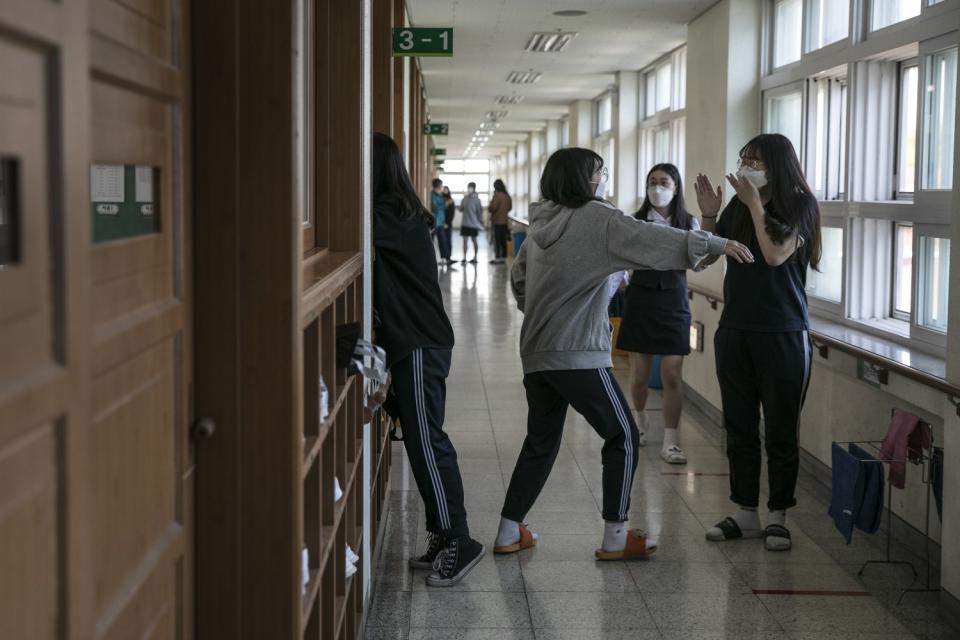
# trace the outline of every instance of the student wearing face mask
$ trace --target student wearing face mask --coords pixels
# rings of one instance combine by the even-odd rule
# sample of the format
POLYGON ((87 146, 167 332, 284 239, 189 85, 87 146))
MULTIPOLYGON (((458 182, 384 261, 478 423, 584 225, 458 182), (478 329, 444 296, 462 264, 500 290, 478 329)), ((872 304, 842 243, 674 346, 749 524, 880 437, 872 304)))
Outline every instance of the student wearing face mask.
MULTIPOLYGON (((658 271, 640 268, 632 273, 626 295, 625 309, 616 347, 629 353, 631 374, 630 390, 640 435, 640 445, 645 446, 648 417, 645 410, 648 394, 648 384, 655 354, 661 356, 661 378, 663 385, 664 440, 660 455, 663 460, 671 464, 685 464, 687 460, 679 441, 678 429, 682 406, 682 370, 684 357, 690 353, 689 340, 691 322, 685 270, 658 271)), ((679 170, 673 164, 657 164, 649 172, 646 179, 647 195, 635 217, 644 222, 669 226, 683 230, 700 230, 699 221, 686 210, 679 170)))
POLYGON ((463 239, 463 264, 467 264, 468 240, 472 240, 473 248, 473 258, 469 260, 469 264, 477 264, 478 250, 478 243, 477 238, 483 227, 483 208, 476 190, 476 183, 470 182, 468 186, 468 191, 461 202, 460 209, 464 215, 460 233, 463 239))
POLYGON ((749 245, 758 259, 751 265, 728 261, 724 285, 725 303, 715 341, 718 377, 721 391, 734 513, 707 531, 707 538, 713 542, 747 537, 764 538, 767 550, 780 551, 791 549, 791 537, 786 525, 786 510, 794 506, 799 464, 798 434, 801 411, 809 381, 812 358, 805 284, 808 266, 817 269, 822 252, 819 205, 803 175, 795 150, 789 140, 780 134, 762 134, 741 149, 738 172, 726 178, 737 194, 718 217, 722 201, 721 187, 714 189, 707 176, 698 176, 696 190, 705 229, 749 245), (761 407, 763 411, 769 487, 767 527, 762 528, 758 515, 761 460, 759 429, 761 407))
POLYGON ((602 451, 604 537, 594 556, 601 560, 625 560, 649 557, 657 547, 642 531, 628 531, 626 524, 633 478, 638 460, 638 432, 627 403, 612 373, 611 334, 608 313, 608 275, 630 269, 683 269, 695 267, 707 255, 729 255, 736 261, 753 259, 744 245, 705 233, 641 223, 596 196, 604 193, 605 169, 602 157, 587 149, 569 148, 557 151, 548 159, 540 184, 542 200, 530 206, 530 232, 511 268, 511 287, 523 316, 520 347, 528 409, 527 435, 516 464, 505 499, 494 551, 499 554, 513 553, 534 546, 537 538, 522 524, 548 478, 560 446, 567 409, 572 405, 605 441, 602 451))

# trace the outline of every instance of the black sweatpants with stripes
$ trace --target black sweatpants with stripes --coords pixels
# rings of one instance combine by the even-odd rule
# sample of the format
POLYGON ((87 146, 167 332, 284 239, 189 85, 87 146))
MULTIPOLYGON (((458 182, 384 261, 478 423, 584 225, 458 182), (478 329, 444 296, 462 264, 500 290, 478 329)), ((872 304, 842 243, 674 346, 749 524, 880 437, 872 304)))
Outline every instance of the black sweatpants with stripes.
POLYGON ((451 349, 420 348, 391 366, 392 384, 407 454, 421 496, 425 506, 427 531, 452 537, 469 535, 464 500, 463 484, 458 465, 456 450, 444 430, 446 389, 445 382, 450 370, 451 349))
POLYGON ((507 519, 522 522, 538 497, 551 471, 559 450, 568 406, 579 412, 605 441, 602 451, 603 475, 603 519, 610 522, 622 522, 627 520, 632 482, 638 461, 639 433, 627 403, 610 369, 575 370, 534 372, 524 376, 528 410, 527 434, 512 476, 501 515, 507 519))

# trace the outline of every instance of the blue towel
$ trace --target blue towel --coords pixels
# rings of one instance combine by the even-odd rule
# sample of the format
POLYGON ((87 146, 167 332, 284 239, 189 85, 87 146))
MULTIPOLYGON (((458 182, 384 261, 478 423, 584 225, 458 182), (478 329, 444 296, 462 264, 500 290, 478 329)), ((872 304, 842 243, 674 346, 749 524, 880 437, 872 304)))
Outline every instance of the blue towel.
POLYGON ((859 461, 872 461, 861 464, 864 480, 860 506, 856 518, 855 524, 858 529, 870 534, 876 533, 879 529, 883 515, 884 487, 885 475, 883 465, 877 462, 875 457, 862 448, 855 444, 850 444, 848 449, 850 454, 859 461))
POLYGON ((862 502, 865 478, 864 471, 864 464, 849 452, 836 443, 832 444, 832 498, 828 513, 832 518, 838 530, 844 537, 848 545, 851 542, 853 531, 862 502))

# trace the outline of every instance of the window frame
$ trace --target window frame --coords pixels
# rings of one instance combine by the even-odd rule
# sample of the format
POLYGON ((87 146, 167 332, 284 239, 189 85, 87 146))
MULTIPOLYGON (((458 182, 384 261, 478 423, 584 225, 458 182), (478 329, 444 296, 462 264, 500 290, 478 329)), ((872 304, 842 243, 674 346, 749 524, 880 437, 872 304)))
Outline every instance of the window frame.
POLYGON ((921 114, 922 103, 920 56, 915 56, 898 62, 897 107, 896 123, 895 156, 896 161, 895 174, 895 199, 899 201, 907 201, 912 202, 916 196, 920 182, 920 166, 919 161, 922 142, 920 136, 921 114), (901 137, 903 128, 904 106, 904 80, 906 72, 911 68, 917 68, 917 91, 914 97, 914 106, 916 113, 914 154, 914 174, 913 179, 914 191, 900 191, 901 165, 901 153, 903 149, 901 145, 901 137))
POLYGON ((916 250, 916 235, 913 223, 898 220, 891 223, 893 227, 892 238, 893 245, 892 250, 893 259, 891 263, 891 285, 889 311, 890 317, 909 323, 913 315, 916 289, 915 279, 917 270, 915 266, 916 250), (905 311, 898 309, 896 301, 898 275, 900 267, 897 262, 898 250, 900 245, 899 234, 900 227, 909 227, 911 231, 911 288, 909 310, 905 311))
POLYGON ((821 228, 838 228, 842 231, 843 257, 841 265, 841 299, 837 302, 816 296, 807 292, 808 304, 809 308, 819 316, 838 322, 843 321, 848 295, 848 281, 847 266, 849 262, 848 258, 851 236, 847 220, 836 212, 830 210, 821 212, 821 228))
MULTIPOLYGON (((919 308, 921 299, 920 293, 922 269, 918 264, 921 240, 925 238, 937 238, 952 241, 950 225, 914 223, 914 245, 913 294, 910 327, 910 334, 911 338, 946 351, 949 328, 942 332, 932 329, 920 324, 919 320, 920 316, 919 308)), ((960 292, 951 292, 948 284, 947 293, 956 295, 960 292)))
POLYGON ((668 162, 675 164, 680 170, 682 176, 685 169, 685 151, 683 147, 686 133, 686 92, 687 48, 685 44, 669 52, 640 71, 637 94, 639 108, 636 138, 637 150, 637 198, 642 202, 646 195, 645 177, 647 172, 654 163, 664 160, 655 159, 653 153, 656 133, 664 130, 668 131, 669 141, 668 162), (647 94, 647 77, 654 77, 654 90, 657 91, 656 78, 657 71, 670 64, 670 107, 658 111, 650 115, 646 113, 647 94))
MULTIPOLYGON (((917 167, 914 201, 929 216, 927 222, 939 224, 949 224, 952 219, 952 198, 954 189, 960 188, 960 185, 953 184, 951 190, 928 190, 922 188, 923 170, 923 142, 926 136, 926 125, 924 115, 924 101, 920 100, 918 108, 917 147, 916 151, 917 167)), ((920 42, 919 53, 920 66, 918 80, 918 87, 922 96, 927 70, 927 62, 933 54, 952 48, 959 48, 957 34, 953 33, 920 42)), ((957 138, 957 131, 954 130, 954 152, 956 152, 957 138)))

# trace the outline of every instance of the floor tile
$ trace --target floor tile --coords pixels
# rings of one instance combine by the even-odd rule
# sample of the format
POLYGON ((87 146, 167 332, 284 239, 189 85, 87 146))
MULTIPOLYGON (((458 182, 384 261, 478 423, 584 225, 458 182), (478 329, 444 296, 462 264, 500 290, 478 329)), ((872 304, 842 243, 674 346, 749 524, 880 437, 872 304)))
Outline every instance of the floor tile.
POLYGON ((894 615, 871 597, 759 595, 758 596, 766 608, 785 630, 792 631, 834 632, 846 632, 853 630, 862 633, 890 633, 903 634, 910 633, 896 619, 894 615))
POLYGON ((629 563, 628 568, 638 588, 641 593, 702 593, 706 594, 751 593, 750 588, 741 576, 730 563, 664 562, 659 556, 648 562, 629 563))
POLYGON ((609 592, 616 593, 635 592, 637 588, 624 562, 602 562, 586 560, 546 561, 548 560, 524 562, 522 566, 524 584, 528 592, 609 592))
POLYGON ((533 592, 527 594, 534 628, 571 629, 590 629, 597 638, 602 638, 604 631, 618 629, 657 629, 639 594, 548 592, 533 592))
POLYGON ((644 593, 643 597, 659 629, 699 631, 723 631, 729 634, 737 634, 744 631, 760 631, 777 630, 781 627, 756 596, 731 592, 724 594, 710 595, 699 593, 672 593, 668 594, 652 593, 644 593))
POLYGON ((412 628, 409 633, 409 640, 536 640, 532 629, 477 628, 473 629, 446 627, 444 628, 412 628))
POLYGON ((530 614, 524 593, 468 592, 457 592, 436 589, 425 592, 412 592, 411 609, 409 615, 410 627, 415 628, 425 627, 432 628, 455 625, 459 628, 504 628, 509 629, 526 628, 530 627, 530 614))

